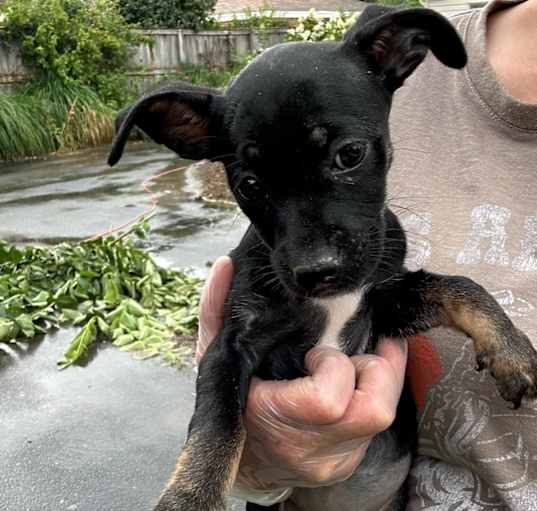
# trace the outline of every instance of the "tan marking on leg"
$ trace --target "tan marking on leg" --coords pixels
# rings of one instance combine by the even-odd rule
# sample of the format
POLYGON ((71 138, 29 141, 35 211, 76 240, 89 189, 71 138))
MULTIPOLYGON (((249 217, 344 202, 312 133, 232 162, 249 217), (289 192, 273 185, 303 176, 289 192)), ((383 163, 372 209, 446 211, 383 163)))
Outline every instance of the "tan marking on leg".
POLYGON ((229 463, 229 475, 223 486, 223 490, 226 497, 230 494, 235 483, 237 476, 243 451, 246 438, 246 432, 244 428, 241 428, 240 434, 237 439, 237 444, 233 451, 233 455, 229 463))
POLYGON ((448 317, 448 325, 457 329, 470 336, 473 340, 478 370, 487 368, 495 379, 500 394, 504 399, 513 403, 516 409, 520 406, 521 400, 525 397, 532 399, 537 396, 537 354, 528 338, 515 327, 500 307, 493 307, 483 304, 483 310, 479 310, 480 302, 469 303, 457 296, 454 300, 444 299, 444 307, 448 317))
MULTIPOLYGON (((196 511, 224 511, 226 502, 230 494, 236 479, 246 436, 246 431, 242 427, 237 430, 235 437, 218 445, 214 445, 214 439, 205 439, 199 434, 191 435, 178 458, 175 470, 166 488, 161 496, 161 502, 171 495, 175 495, 177 502, 181 502, 181 495, 188 496, 188 499, 196 502, 195 507, 196 511)), ((190 511, 191 507, 173 507, 162 508, 167 510, 190 511)))
POLYGON ((496 350, 499 346, 498 331, 499 325, 494 322, 480 311, 475 309, 469 305, 461 304, 454 304, 449 303, 444 306, 448 313, 450 322, 450 326, 455 328, 469 336, 473 339, 475 350, 477 353, 485 351, 496 350))

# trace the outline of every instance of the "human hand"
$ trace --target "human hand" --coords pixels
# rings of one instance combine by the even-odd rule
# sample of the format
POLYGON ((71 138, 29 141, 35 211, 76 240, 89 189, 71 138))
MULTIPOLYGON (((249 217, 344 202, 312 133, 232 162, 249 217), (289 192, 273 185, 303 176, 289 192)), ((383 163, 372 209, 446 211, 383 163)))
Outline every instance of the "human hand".
POLYGON ((233 264, 229 257, 225 256, 217 259, 211 269, 202 291, 200 306, 198 337, 196 348, 195 359, 196 365, 198 365, 209 344, 217 335, 223 323, 224 309, 224 304, 231 285, 233 274, 233 264))
MULTIPOLYGON (((297 486, 313 487, 331 484, 348 478, 360 463, 371 440, 376 434, 388 428, 393 421, 404 380, 407 355, 406 343, 399 340, 387 339, 379 344, 376 355, 364 355, 349 357, 332 348, 316 347, 307 353, 305 363, 309 376, 288 381, 264 381, 254 377, 251 383, 244 419, 247 437, 237 481, 242 489, 258 491, 278 489, 297 486)), ((223 304, 230 285, 233 270, 230 258, 220 258, 215 264, 204 288, 200 310, 200 329, 196 359, 200 360, 207 346, 217 334, 223 320, 223 304)))

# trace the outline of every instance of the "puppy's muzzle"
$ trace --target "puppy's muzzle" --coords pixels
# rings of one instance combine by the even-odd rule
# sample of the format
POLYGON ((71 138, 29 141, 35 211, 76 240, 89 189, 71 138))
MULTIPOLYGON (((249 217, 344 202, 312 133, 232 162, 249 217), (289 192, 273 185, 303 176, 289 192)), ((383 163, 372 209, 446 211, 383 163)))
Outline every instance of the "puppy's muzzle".
POLYGON ((309 294, 318 294, 329 290, 337 286, 341 274, 342 264, 340 259, 336 257, 327 257, 298 264, 292 268, 292 273, 294 281, 298 288, 309 294))

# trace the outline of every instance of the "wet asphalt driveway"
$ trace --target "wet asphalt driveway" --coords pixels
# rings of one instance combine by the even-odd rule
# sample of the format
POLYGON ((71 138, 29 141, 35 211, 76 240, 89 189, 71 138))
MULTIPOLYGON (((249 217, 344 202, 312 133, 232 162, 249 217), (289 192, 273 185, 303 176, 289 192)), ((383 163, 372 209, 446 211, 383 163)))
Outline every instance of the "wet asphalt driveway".
MULTIPOLYGON (((193 404, 194 374, 192 369, 178 370, 162 366, 157 360, 139 361, 111 347, 102 344, 85 367, 72 367, 60 373, 55 364, 73 335, 73 330, 62 330, 30 344, 0 345, 0 511, 143 511, 150 510, 170 474, 183 441, 193 404)), ((137 145, 125 156, 121 164, 111 170, 104 165, 106 147, 61 158, 13 164, 0 164, 0 238, 13 242, 48 244, 64 240, 82 239, 126 222, 149 207, 149 199, 140 186, 143 180, 178 165, 171 153, 152 146, 137 145)), ((192 267, 201 274, 206 270, 206 264, 233 247, 244 231, 246 222, 232 210, 209 207, 196 200, 198 184, 187 171, 166 176, 152 186, 159 202, 148 246, 162 263, 179 267, 192 267)), ((234 510, 242 509, 236 502, 234 510)))

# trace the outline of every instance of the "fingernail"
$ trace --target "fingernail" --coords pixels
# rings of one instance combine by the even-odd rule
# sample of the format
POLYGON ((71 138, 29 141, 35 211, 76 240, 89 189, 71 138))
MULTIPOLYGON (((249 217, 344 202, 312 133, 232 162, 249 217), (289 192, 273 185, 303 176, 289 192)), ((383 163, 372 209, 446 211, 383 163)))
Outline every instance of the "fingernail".
POLYGON ((214 263, 211 269, 211 275, 215 272, 220 270, 223 266, 226 266, 230 264, 231 260, 229 256, 221 256, 217 258, 217 259, 214 263))
POLYGON ((220 256, 215 260, 210 269, 206 279, 204 287, 204 291, 206 292, 208 286, 207 285, 212 279, 217 271, 219 271, 221 267, 225 264, 227 264, 230 259, 228 256, 220 256))
POLYGON ((377 346, 377 348, 383 345, 388 345, 396 347, 404 354, 406 354, 408 350, 408 342, 406 338, 384 337, 386 338, 381 338, 377 346))

